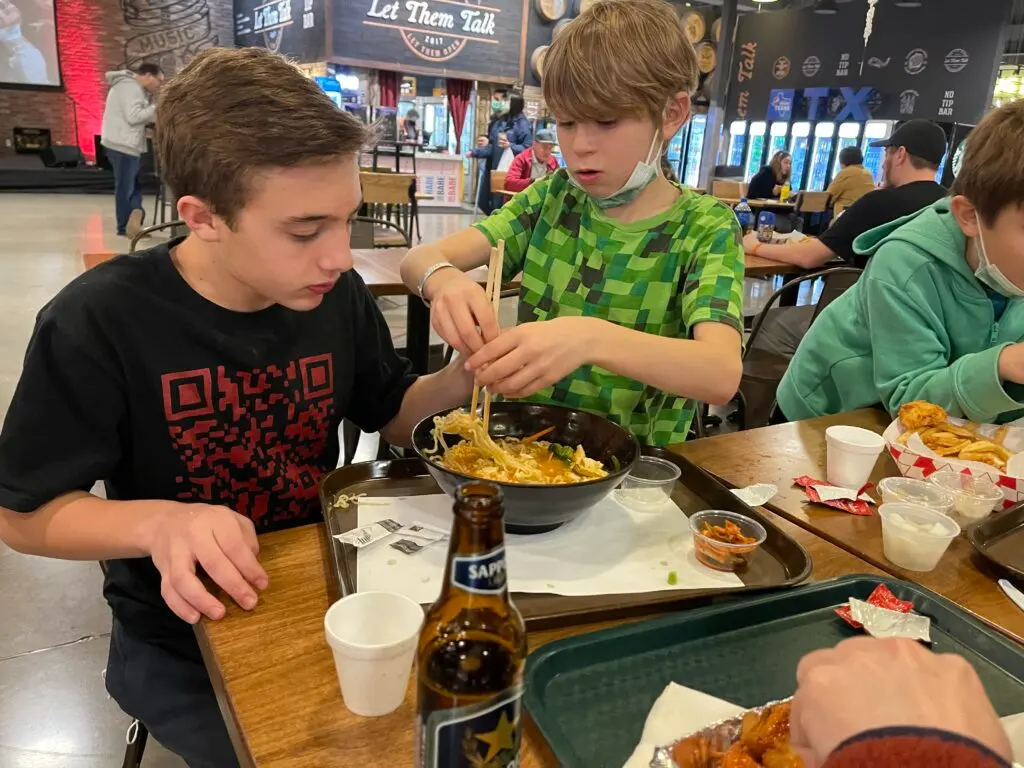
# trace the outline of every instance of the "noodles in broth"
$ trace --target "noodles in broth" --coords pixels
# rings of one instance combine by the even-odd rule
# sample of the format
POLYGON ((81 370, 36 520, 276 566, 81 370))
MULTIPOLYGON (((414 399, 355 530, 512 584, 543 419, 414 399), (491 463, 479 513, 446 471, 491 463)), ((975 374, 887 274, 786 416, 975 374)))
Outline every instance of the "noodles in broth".
POLYGON ((481 421, 466 410, 459 409, 435 418, 432 433, 434 439, 433 460, 445 469, 483 479, 506 483, 529 484, 574 484, 605 477, 608 473, 599 461, 587 457, 582 446, 573 449, 543 440, 524 442, 515 438, 492 439, 481 421), (444 440, 444 434, 455 434, 464 439, 450 447, 444 440))

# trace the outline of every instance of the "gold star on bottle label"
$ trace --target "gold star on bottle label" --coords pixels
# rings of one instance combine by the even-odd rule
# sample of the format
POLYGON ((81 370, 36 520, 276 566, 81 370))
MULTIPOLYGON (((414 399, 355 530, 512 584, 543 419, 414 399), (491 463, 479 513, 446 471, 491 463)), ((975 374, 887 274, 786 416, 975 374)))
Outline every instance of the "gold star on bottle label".
POLYGON ((489 733, 477 734, 476 738, 489 746, 488 751, 484 759, 484 763, 489 763, 503 750, 516 748, 516 721, 509 721, 507 712, 503 710, 495 730, 489 733))

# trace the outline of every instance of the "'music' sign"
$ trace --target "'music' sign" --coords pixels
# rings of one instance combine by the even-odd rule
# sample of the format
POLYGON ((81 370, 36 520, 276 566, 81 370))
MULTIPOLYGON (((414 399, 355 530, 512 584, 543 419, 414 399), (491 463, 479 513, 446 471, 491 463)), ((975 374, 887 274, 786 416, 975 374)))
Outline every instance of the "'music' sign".
POLYGON ((510 81, 521 77, 521 45, 526 7, 524 0, 333 0, 333 60, 339 63, 387 69, 498 81, 510 81))

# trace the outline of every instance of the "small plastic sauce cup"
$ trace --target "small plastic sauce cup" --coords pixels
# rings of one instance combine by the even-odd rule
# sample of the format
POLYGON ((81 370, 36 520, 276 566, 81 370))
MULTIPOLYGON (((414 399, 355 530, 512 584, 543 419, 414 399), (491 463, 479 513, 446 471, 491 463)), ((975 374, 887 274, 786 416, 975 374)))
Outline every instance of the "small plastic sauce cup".
POLYGON ((763 544, 767 537, 766 529, 754 519, 732 512, 716 510, 707 510, 690 516, 690 527, 693 535, 695 555, 700 563, 715 570, 726 571, 743 571, 748 567, 755 551, 763 544), (720 541, 704 533, 705 525, 722 526, 727 522, 735 524, 743 535, 753 539, 751 543, 737 544, 720 541))
POLYGON ((1004 497, 999 487, 986 477, 943 471, 934 474, 928 479, 934 486, 952 495, 954 512, 966 522, 973 522, 983 519, 999 506, 1004 497))
POLYGON ((950 514, 954 506, 954 497, 952 493, 945 489, 928 481, 901 477, 889 477, 880 481, 877 487, 881 495, 883 503, 907 503, 928 508, 946 514, 950 514))
POLYGON ((934 570, 952 541, 962 531, 957 522, 947 515, 932 509, 904 503, 889 503, 880 506, 879 511, 882 527, 884 556, 892 563, 907 570, 925 572, 934 570))

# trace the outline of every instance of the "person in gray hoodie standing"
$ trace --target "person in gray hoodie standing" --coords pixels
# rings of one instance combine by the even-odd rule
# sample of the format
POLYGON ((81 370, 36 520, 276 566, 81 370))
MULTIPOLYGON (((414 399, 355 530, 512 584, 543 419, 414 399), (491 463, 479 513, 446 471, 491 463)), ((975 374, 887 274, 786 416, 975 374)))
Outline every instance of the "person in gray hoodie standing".
POLYGON ((110 86, 103 116, 101 141, 114 171, 117 235, 133 237, 141 230, 144 214, 141 191, 138 184, 140 159, 146 148, 145 127, 156 119, 154 97, 164 80, 164 74, 158 65, 143 62, 135 71, 127 70, 107 72, 105 76, 110 86))

